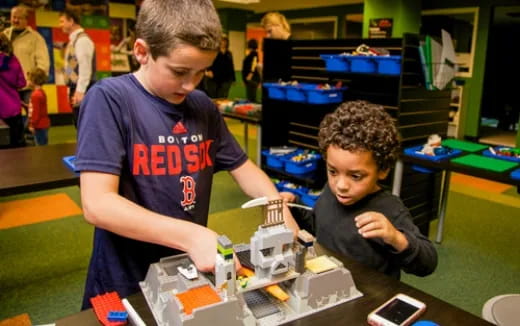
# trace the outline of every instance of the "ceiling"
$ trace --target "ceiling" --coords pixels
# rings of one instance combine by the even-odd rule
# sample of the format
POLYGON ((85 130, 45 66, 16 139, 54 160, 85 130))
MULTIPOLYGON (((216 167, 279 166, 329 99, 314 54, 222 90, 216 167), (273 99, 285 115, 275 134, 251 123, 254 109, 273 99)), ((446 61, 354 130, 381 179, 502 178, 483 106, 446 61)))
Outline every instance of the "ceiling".
POLYGON ((337 6, 341 5, 358 4, 363 3, 363 0, 262 0, 258 3, 250 4, 241 4, 216 0, 212 0, 216 8, 236 8, 254 11, 256 13, 261 13, 271 11, 279 11, 299 9, 321 7, 337 6))

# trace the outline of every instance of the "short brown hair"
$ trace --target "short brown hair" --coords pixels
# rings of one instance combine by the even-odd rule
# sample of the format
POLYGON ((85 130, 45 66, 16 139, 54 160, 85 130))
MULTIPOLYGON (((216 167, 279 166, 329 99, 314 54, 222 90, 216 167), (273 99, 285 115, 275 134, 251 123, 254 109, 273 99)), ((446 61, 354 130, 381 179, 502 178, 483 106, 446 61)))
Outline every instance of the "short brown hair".
POLYGON ((64 17, 68 20, 73 20, 75 24, 80 24, 80 15, 76 12, 69 9, 67 9, 65 10, 59 14, 59 17, 64 17))
POLYGON ((355 152, 364 151, 371 152, 379 170, 383 171, 389 169, 395 164, 400 152, 400 138, 395 123, 389 114, 385 112, 384 108, 380 105, 373 104, 366 101, 352 101, 343 103, 332 113, 325 116, 320 125, 319 136, 319 147, 324 156, 326 156, 327 149, 330 145, 334 145, 344 150, 355 152))
POLYGON ((144 40, 150 48, 151 56, 155 59, 160 56, 166 56, 180 44, 188 44, 203 50, 212 50, 216 51, 219 49, 222 30, 219 18, 212 1, 208 0, 145 0, 140 8, 136 24, 136 37, 144 40))
POLYGON ((40 68, 34 67, 28 74, 28 79, 34 83, 36 85, 40 86, 46 83, 48 78, 47 73, 46 75, 45 71, 40 68))

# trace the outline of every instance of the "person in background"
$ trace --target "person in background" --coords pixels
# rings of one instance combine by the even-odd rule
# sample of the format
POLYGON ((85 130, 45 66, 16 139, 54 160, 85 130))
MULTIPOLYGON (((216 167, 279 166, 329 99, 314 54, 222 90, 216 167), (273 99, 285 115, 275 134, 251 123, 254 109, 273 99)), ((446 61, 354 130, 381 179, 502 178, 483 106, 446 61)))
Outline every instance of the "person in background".
POLYGON ((28 81, 30 86, 34 89, 31 96, 31 100, 29 106, 29 129, 34 136, 35 144, 39 146, 48 144, 48 130, 50 126, 50 121, 47 108, 47 98, 42 86, 47 80, 47 75, 41 68, 34 68, 28 75, 28 81))
POLYGON ((290 25, 284 15, 278 12, 267 12, 261 20, 261 24, 266 32, 266 37, 269 38, 285 40, 289 39, 291 35, 291 30, 290 25))
POLYGON ((233 82, 236 80, 235 75, 232 53, 229 50, 229 40, 227 36, 223 36, 220 43, 220 47, 216 58, 211 67, 205 72, 206 90, 209 97, 214 98, 228 98, 230 88, 233 82))
POLYGON ((21 113, 21 100, 18 91, 27 85, 23 70, 16 56, 14 56, 12 46, 6 35, 0 33, 0 118, 9 126, 10 136, 10 147, 20 147, 25 145, 24 130, 24 125, 21 113))
POLYGON ((259 71, 258 62, 258 54, 257 50, 258 46, 258 43, 256 39, 251 39, 247 42, 248 52, 246 57, 244 58, 242 66, 242 79, 245 85, 246 89, 246 98, 252 102, 256 102, 257 89, 261 81, 261 76, 259 71))
MULTIPOLYGON (((26 79, 28 72, 35 68, 40 68, 48 75, 50 64, 49 54, 46 42, 40 34, 28 25, 28 18, 29 12, 27 7, 21 5, 11 8, 11 27, 6 28, 3 32, 12 43, 13 51, 20 63, 24 72, 26 79)), ((32 90, 29 86, 20 90, 20 96, 23 103, 23 108, 27 109, 30 99, 32 90)))
MULTIPOLYGON (((412 222, 411 214, 399 198, 380 186, 379 181, 385 179, 400 154, 400 143, 397 129, 393 120, 382 106, 363 101, 344 102, 332 113, 327 115, 321 122, 318 137, 319 147, 325 159, 328 181, 316 203, 313 212, 299 215, 294 211, 296 219, 302 227, 315 234, 318 243, 337 253, 351 258, 399 280, 401 270, 420 276, 430 275, 437 267, 437 252, 433 245, 412 222)), ((289 201, 295 200, 293 194, 284 192, 282 196, 289 201)))
POLYGON ((59 15, 59 24, 64 33, 69 34, 69 41, 65 50, 64 74, 66 83, 69 88, 69 98, 73 113, 73 123, 77 127, 77 120, 79 115, 80 105, 86 92, 95 81, 95 51, 94 44, 88 35, 80 25, 79 16, 74 12, 66 10, 59 15))
MULTIPOLYGON (((164 257, 186 252, 198 270, 206 272, 214 270, 218 235, 206 227, 213 176, 217 171, 228 171, 246 195, 254 198, 266 196, 270 199, 281 199, 280 195, 267 175, 248 158, 229 131, 216 105, 202 92, 194 89, 216 57, 220 45, 221 23, 211 0, 144 0, 139 12, 136 27, 137 38, 133 48, 140 67, 137 72, 101 80, 87 92, 80 111, 77 148, 75 165, 80 172, 82 206, 85 219, 95 226, 93 250, 86 281, 83 309, 90 307, 90 297, 116 290, 122 298, 140 291, 139 282, 144 279, 150 264, 164 257)), ((298 228, 285 206, 286 224, 293 229, 298 228)))

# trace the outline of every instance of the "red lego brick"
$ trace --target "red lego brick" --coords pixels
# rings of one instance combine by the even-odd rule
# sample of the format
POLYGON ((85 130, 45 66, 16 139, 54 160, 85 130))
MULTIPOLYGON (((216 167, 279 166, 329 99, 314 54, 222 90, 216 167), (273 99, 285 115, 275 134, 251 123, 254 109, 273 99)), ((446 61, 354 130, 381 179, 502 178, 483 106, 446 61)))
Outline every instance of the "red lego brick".
POLYGON ((111 326, 126 325, 128 321, 112 322, 108 320, 108 315, 110 311, 126 311, 126 310, 117 292, 109 292, 102 295, 99 295, 90 299, 94 311, 98 319, 103 325, 107 326, 111 326))

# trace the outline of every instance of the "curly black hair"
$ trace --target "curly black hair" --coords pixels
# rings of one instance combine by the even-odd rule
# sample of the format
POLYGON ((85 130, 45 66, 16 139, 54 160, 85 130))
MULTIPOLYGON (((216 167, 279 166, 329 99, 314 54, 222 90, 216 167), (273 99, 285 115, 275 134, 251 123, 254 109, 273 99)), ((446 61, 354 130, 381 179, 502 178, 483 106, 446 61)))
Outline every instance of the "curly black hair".
POLYGON ((379 170, 383 171, 391 168, 399 157, 400 149, 400 138, 395 123, 389 114, 385 112, 384 107, 365 101, 352 101, 342 103, 334 112, 326 115, 320 124, 320 127, 318 139, 321 152, 326 157, 327 148, 332 144, 344 150, 355 152, 364 151, 368 151, 372 153, 379 170))

